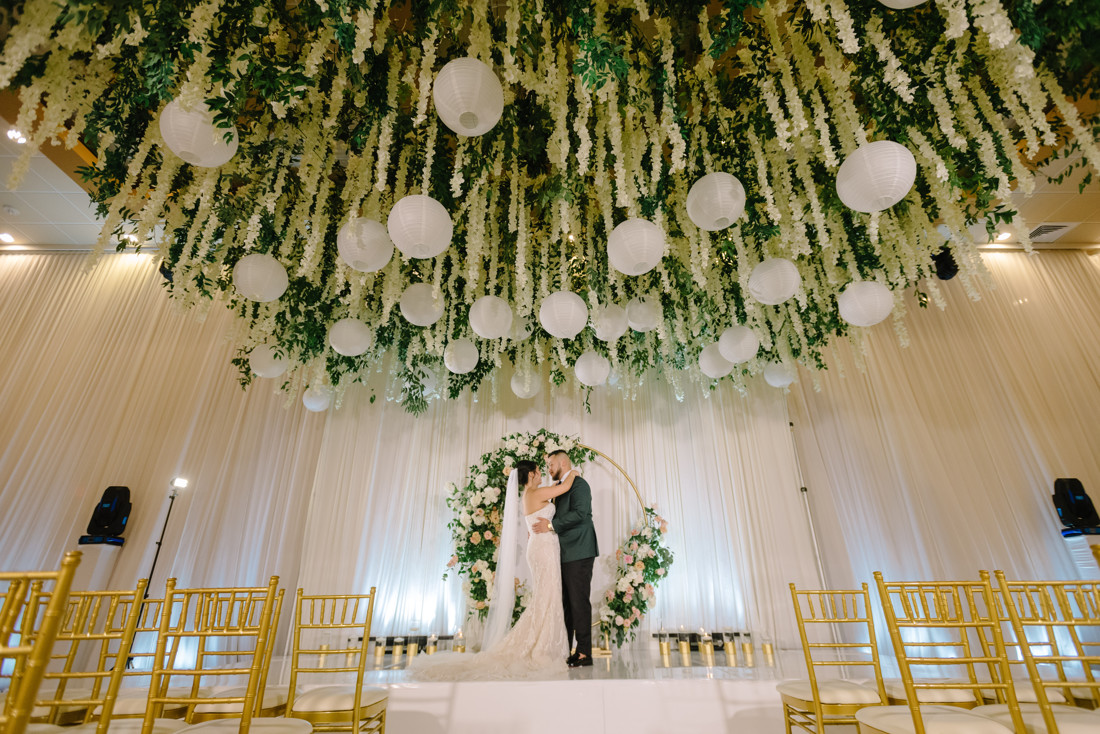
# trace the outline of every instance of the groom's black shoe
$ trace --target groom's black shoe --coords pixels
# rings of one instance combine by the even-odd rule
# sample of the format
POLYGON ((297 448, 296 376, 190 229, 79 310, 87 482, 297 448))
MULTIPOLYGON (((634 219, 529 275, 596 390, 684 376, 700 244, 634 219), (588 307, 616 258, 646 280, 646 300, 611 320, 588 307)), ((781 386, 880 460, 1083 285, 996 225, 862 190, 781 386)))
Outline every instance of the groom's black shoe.
POLYGON ((574 668, 578 667, 593 666, 593 660, 591 656, 581 657, 574 655, 569 662, 569 667, 574 668))
POLYGON ((566 660, 567 665, 573 667, 577 660, 577 654, 573 652, 566 660))

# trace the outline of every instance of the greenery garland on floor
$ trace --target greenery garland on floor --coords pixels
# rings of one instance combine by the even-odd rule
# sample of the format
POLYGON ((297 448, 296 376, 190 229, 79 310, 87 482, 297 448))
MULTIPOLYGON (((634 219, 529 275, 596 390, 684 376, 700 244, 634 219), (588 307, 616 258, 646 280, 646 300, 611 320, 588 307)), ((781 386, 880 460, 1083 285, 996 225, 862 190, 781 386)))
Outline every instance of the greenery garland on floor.
POLYGON ((561 386, 586 350, 608 358, 617 388, 632 395, 651 374, 662 375, 682 394, 688 383, 715 384, 699 367, 699 354, 733 324, 746 324, 760 339, 759 353, 724 377, 739 385, 773 361, 821 368, 823 347, 858 330, 838 317, 837 296, 850 281, 875 280, 895 292, 895 327, 904 341, 905 290, 916 285, 942 308, 932 257, 952 259, 971 298, 986 278, 967 225, 1010 226, 1026 249, 1028 227, 1015 213, 1011 194, 1031 191, 1039 164, 1057 154, 1094 173, 1100 166, 1096 110, 1100 5, 1066 0, 941 0, 895 11, 874 0, 694 0, 568 0, 564 2, 309 0, 268 3, 255 0, 28 0, 16 4, 0 56, 0 87, 18 90, 23 106, 16 127, 28 138, 27 153, 13 168, 13 184, 26 171, 32 150, 48 142, 89 145, 99 160, 82 173, 106 223, 97 250, 137 243, 160 254, 173 296, 188 309, 226 300, 242 319, 237 365, 249 383, 249 354, 268 345, 291 366, 281 381, 286 390, 342 388, 385 368, 394 374, 385 396, 421 413, 431 397, 494 385, 503 365, 561 386), (394 203, 409 194, 429 194, 444 205, 455 225, 451 246, 426 261, 394 256, 380 272, 358 273, 337 256, 336 233, 349 219, 385 220, 394 203), (861 214, 842 205, 835 190, 836 169, 862 142, 889 139, 906 146, 918 161, 916 184, 903 201, 880 214, 861 214), (480 137, 458 137, 439 122, 432 105, 432 80, 447 61, 468 55, 491 66, 504 87, 504 117, 480 137), (556 339, 536 319, 542 299, 558 289, 581 294, 589 308, 649 298, 660 306, 657 327, 603 342, 589 328, 573 339, 556 339), (238 132, 239 150, 217 168, 192 167, 167 149, 157 123, 167 102, 208 105, 218 125, 238 132), (745 215, 720 233, 700 230, 684 212, 691 183, 711 170, 733 173, 747 189, 745 215), (654 221, 668 237, 669 253, 647 274, 625 277, 609 265, 605 244, 613 227, 630 217, 654 221), (289 287, 275 302, 243 299, 233 286, 232 267, 247 253, 271 253, 289 273, 289 287), (776 306, 759 303, 745 290, 752 267, 770 256, 792 259, 804 283, 795 297, 776 306), (508 300, 517 324, 505 338, 476 339, 467 309, 484 294, 508 300), (396 306, 407 285, 427 282, 446 305, 444 316, 428 328, 409 324, 396 306), (358 356, 344 356, 330 347, 331 326, 344 317, 365 323, 370 343, 358 356), (475 340, 479 361, 464 375, 444 372, 444 350, 462 337, 475 340))

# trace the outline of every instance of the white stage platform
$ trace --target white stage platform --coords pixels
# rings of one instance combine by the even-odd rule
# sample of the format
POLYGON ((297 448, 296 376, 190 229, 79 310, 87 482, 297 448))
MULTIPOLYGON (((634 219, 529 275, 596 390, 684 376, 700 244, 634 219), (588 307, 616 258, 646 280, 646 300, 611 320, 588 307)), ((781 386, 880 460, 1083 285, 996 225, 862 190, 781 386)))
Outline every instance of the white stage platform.
POLYGON ((780 700, 774 688, 778 679, 801 676, 802 655, 780 654, 777 667, 732 667, 725 665, 725 655, 717 653, 714 666, 706 666, 698 653, 693 653, 691 666, 685 666, 675 650, 667 668, 657 654, 638 649, 595 660, 592 668, 574 669, 558 680, 426 683, 410 681, 402 665, 388 665, 369 673, 369 683, 390 688, 386 730, 392 734, 560 734, 563 730, 575 734, 665 734, 687 732, 754 734, 780 734, 784 731, 780 700))

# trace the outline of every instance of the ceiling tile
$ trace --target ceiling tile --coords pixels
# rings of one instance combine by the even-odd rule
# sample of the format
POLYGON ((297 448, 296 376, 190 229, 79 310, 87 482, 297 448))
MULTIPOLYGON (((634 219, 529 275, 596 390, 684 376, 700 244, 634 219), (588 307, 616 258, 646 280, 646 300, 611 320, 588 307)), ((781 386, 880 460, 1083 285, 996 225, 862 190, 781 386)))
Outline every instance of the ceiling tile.
POLYGON ((1100 222, 1100 192, 1068 197, 1051 213, 1052 221, 1083 222, 1100 222))
POLYGON ((69 246, 75 243, 57 227, 50 224, 32 223, 19 225, 18 230, 27 240, 26 244, 40 245, 44 247, 55 246, 69 246))

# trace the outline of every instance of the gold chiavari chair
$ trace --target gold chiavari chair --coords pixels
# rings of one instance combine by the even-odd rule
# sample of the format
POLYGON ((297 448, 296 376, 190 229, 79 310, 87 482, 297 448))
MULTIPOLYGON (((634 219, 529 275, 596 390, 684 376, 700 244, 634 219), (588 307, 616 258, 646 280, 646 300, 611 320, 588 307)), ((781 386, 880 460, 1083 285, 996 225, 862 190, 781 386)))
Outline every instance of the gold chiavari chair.
POLYGON ((278 577, 272 577, 267 587, 177 589, 171 579, 166 588, 142 734, 148 734, 161 710, 167 706, 184 705, 188 708, 184 718, 187 725, 179 732, 237 732, 247 734, 253 730, 273 734, 307 734, 313 730, 307 722, 283 718, 258 718, 260 684, 265 664, 270 662, 266 649, 272 642, 272 622, 277 595, 278 577), (206 696, 199 696, 202 679, 247 675, 244 691, 231 690, 225 695, 213 692, 206 696), (220 718, 194 723, 194 708, 200 704, 236 704, 240 706, 240 717, 220 718), (166 687, 166 682, 173 677, 191 678, 191 686, 182 692, 166 687), (184 653, 192 644, 197 647, 192 667, 184 653), (173 641, 178 641, 179 649, 174 655, 167 654, 173 641))
MULTIPOLYGON (((1072 700, 1075 688, 1085 693, 1076 694, 1091 697, 1100 692, 1100 683, 1095 679, 1093 670, 1100 667, 1100 640, 1096 636, 1100 629, 1100 583, 1078 581, 1008 582, 1003 572, 997 571, 996 576, 1001 598, 1008 615, 1017 646, 1026 666, 1035 695, 1035 703, 1021 703, 1022 715, 1029 734, 1075 734, 1079 732, 1100 732, 1100 712, 1051 703, 1051 692, 1059 693, 1072 700), (1082 668, 1082 679, 1070 681, 1065 672, 1070 664, 1082 668), (1055 671, 1053 676, 1044 676, 1040 666, 1055 671), (1064 633, 1060 644, 1058 632, 1064 633), (1071 648, 1063 652, 1062 644, 1071 648)), ((980 707, 977 712, 1004 723, 1007 715, 1003 703, 980 707)))
POLYGON ((384 688, 363 685, 376 588, 364 595, 305 595, 300 587, 296 596, 290 683, 287 715, 311 722, 317 731, 367 731, 384 734, 388 691, 384 688), (354 684, 323 685, 297 696, 297 685, 308 677, 332 679, 332 675, 354 675, 354 684), (323 635, 334 635, 347 638, 347 649, 334 651, 321 647, 323 635))
POLYGON ((784 718, 787 734, 795 727, 820 734, 827 725, 856 725, 855 713, 865 706, 886 705, 886 693, 884 689, 875 637, 870 598, 866 582, 857 590, 798 590, 793 582, 790 587, 808 674, 805 680, 785 681, 777 685, 784 709, 784 718), (874 688, 860 681, 830 676, 821 677, 818 670, 841 670, 852 667, 869 668, 874 677, 874 688), (866 638, 867 642, 815 641, 836 634, 841 637, 866 638), (854 655, 866 656, 858 659, 854 655))
MULTIPOLYGON (((287 697, 286 690, 267 685, 275 645, 274 638, 282 611, 285 590, 279 589, 276 595, 275 606, 270 627, 271 637, 265 649, 257 695, 258 706, 256 715, 264 717, 280 716, 285 712, 287 697)), ((242 705, 234 703, 200 703, 195 706, 191 720, 197 722, 222 718, 241 717, 242 705)), ((217 690, 216 695, 220 697, 237 697, 245 695, 245 686, 234 686, 230 688, 217 690)))
MULTIPOLYGON (((44 675, 33 716, 53 725, 91 722, 95 708, 105 713, 97 731, 104 734, 118 693, 136 628, 141 602, 147 585, 143 578, 135 590, 119 591, 83 591, 70 594, 51 655, 51 664, 44 675)), ((41 626, 43 610, 47 609, 54 591, 44 591, 38 581, 32 596, 30 618, 36 631, 41 626)), ((45 732, 45 727, 35 727, 34 732, 45 732)), ((59 727, 56 731, 68 731, 59 727)))
POLYGON ((988 574, 983 572, 979 581, 933 582, 885 582, 881 573, 875 572, 875 579, 907 699, 907 704, 864 708, 856 713, 860 734, 923 734, 927 731, 962 732, 969 734, 1003 734, 1011 731, 1024 732, 1020 710, 1010 678, 1000 620, 988 574), (1007 725, 959 706, 925 703, 918 692, 960 689, 968 692, 975 704, 980 703, 982 689, 994 690, 1005 703, 1010 721, 1007 725), (915 666, 944 670, 944 678, 914 678, 915 666), (992 652, 985 652, 977 635, 985 635, 992 643, 992 652), (979 670, 988 675, 988 681, 978 677, 979 670))
POLYGON ((0 671, 4 671, 8 686, 3 708, 0 712, 0 730, 7 734, 23 734, 34 709, 35 699, 42 679, 49 665, 51 649, 61 625, 73 578, 81 558, 80 552, 65 553, 58 572, 0 572, 0 586, 3 596, 0 605, 0 671), (44 609, 36 633, 29 636, 33 614, 29 614, 32 587, 36 581, 52 583, 51 596, 44 609))

